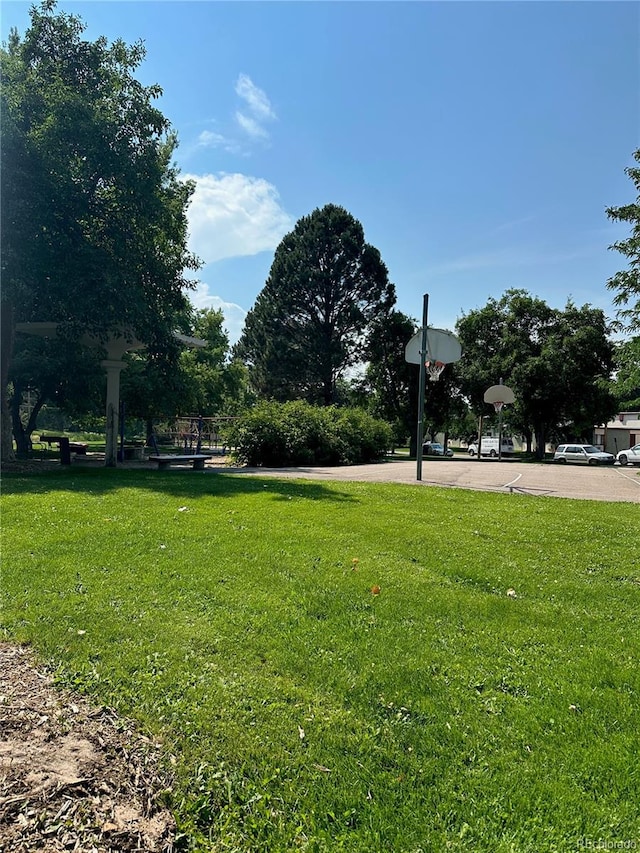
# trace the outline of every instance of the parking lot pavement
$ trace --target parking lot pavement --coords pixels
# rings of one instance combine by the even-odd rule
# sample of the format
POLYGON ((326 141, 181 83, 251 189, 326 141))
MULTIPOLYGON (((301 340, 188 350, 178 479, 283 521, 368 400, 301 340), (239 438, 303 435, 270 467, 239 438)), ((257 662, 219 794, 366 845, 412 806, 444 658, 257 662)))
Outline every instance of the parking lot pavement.
POLYGON ((393 461, 367 465, 327 467, 305 467, 274 469, 262 468, 217 468, 219 472, 237 473, 250 475, 375 482, 391 482, 431 486, 440 486, 539 496, 640 503, 640 469, 616 466, 599 466, 561 465, 550 463, 526 463, 510 460, 473 460, 455 457, 451 459, 424 459, 422 469, 422 481, 416 482, 416 461, 393 461))

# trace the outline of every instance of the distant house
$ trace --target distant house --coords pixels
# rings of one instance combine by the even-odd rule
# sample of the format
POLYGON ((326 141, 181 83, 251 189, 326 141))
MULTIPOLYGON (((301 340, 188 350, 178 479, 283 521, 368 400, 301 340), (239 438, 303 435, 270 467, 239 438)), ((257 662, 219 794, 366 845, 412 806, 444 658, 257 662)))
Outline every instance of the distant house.
POLYGON ((620 451, 640 443, 640 412, 621 412, 606 424, 594 427, 594 434, 593 443, 600 448, 608 452, 615 454, 620 451))

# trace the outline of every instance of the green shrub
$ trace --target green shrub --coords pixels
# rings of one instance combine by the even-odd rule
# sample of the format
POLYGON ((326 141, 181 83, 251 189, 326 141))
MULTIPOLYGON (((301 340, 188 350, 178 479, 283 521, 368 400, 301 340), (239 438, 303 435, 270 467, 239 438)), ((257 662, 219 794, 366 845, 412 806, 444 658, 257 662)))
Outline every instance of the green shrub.
POLYGON ((388 423, 374 418, 362 409, 351 408, 336 410, 337 420, 337 429, 344 446, 342 462, 346 464, 374 461, 381 458, 392 445, 393 441, 393 430, 388 423))
POLYGON ((246 413, 234 427, 231 442, 235 447, 238 460, 252 466, 327 465, 350 464, 379 460, 392 444, 392 431, 387 423, 377 420, 360 409, 341 409, 334 407, 315 407, 302 400, 283 403, 267 402, 259 403, 246 413))

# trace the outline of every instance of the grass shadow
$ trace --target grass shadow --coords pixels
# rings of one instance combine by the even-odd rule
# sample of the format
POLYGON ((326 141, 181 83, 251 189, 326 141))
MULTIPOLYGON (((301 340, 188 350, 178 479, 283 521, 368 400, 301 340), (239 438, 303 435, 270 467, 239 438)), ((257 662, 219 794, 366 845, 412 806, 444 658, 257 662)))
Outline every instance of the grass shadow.
POLYGON ((90 494, 104 494, 123 488, 147 489, 153 492, 161 492, 176 498, 192 498, 200 496, 214 496, 222 498, 268 492, 277 495, 277 499, 286 500, 293 496, 302 496, 309 500, 323 500, 335 502, 358 502, 354 495, 324 483, 255 475, 220 473, 213 471, 171 471, 163 472, 151 470, 69 467, 35 473, 2 473, 2 491, 5 496, 12 495, 46 493, 54 491, 71 491, 90 494))

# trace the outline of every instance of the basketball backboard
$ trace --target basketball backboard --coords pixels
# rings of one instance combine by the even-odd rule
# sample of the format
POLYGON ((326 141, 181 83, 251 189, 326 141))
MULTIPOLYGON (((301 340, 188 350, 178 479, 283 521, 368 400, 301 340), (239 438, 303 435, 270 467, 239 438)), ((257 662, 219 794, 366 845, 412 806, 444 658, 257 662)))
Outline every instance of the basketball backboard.
POLYGON ((512 404, 515 400, 515 396, 513 390, 507 386, 500 384, 489 387, 484 394, 484 401, 489 404, 503 403, 504 404, 512 404))
MULTIPOLYGON (((461 357, 462 353, 461 345, 457 337, 449 331, 427 327, 427 350, 423 357, 424 361, 439 362, 446 364, 458 361, 461 357)), ((422 329, 420 330, 410 339, 405 348, 405 359, 408 363, 421 364, 422 329)))

